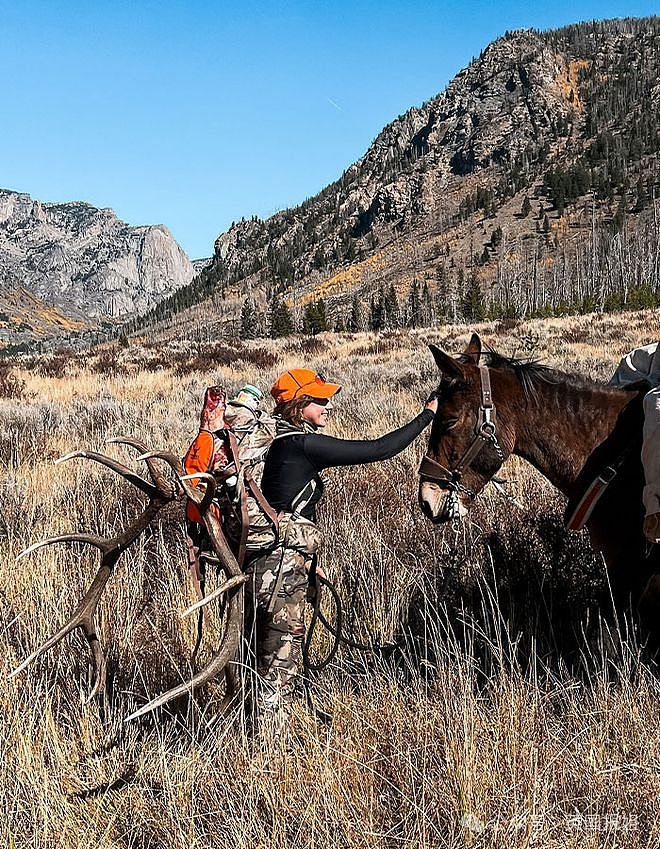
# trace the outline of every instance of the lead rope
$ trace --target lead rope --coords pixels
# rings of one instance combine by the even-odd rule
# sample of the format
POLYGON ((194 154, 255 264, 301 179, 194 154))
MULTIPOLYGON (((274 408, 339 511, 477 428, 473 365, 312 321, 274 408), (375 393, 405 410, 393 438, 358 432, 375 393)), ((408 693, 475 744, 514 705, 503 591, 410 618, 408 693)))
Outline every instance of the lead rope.
POLYGON ((363 644, 343 634, 343 610, 340 597, 334 585, 327 579, 318 575, 316 571, 317 559, 315 555, 310 568, 310 583, 315 589, 312 618, 302 646, 303 674, 303 683, 308 709, 323 725, 332 724, 332 716, 314 705, 312 690, 314 674, 322 671, 333 661, 341 644, 361 652, 379 652, 396 647, 393 643, 378 644, 374 642, 370 645, 363 644), (310 659, 310 649, 314 634, 319 623, 325 628, 332 638, 331 646, 327 654, 322 660, 315 662, 310 659), (331 594, 336 612, 336 621, 334 625, 328 621, 321 609, 322 592, 324 588, 331 594))
POLYGON ((324 659, 318 663, 314 663, 310 657, 310 648, 316 626, 322 615, 320 610, 322 581, 330 589, 337 611, 337 621, 340 628, 342 615, 341 603, 334 587, 316 573, 317 556, 314 555, 309 573, 310 585, 314 590, 313 612, 311 621, 302 645, 303 675, 303 684, 307 706, 310 713, 325 726, 331 726, 332 718, 330 714, 315 706, 312 694, 312 674, 320 671, 331 663, 336 655, 339 645, 339 639, 336 633, 332 633, 333 638, 330 650, 324 659))

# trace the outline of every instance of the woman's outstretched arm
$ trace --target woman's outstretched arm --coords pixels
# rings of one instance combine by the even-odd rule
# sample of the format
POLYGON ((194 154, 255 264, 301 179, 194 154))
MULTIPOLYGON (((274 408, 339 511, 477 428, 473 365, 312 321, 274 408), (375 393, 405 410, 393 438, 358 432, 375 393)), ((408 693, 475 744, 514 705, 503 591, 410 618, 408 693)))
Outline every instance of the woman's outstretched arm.
POLYGON ((303 450, 312 464, 318 471, 329 467, 361 464, 390 459, 407 447, 433 420, 434 412, 432 407, 428 406, 418 416, 403 426, 374 440, 345 440, 319 434, 310 434, 304 437, 303 450))

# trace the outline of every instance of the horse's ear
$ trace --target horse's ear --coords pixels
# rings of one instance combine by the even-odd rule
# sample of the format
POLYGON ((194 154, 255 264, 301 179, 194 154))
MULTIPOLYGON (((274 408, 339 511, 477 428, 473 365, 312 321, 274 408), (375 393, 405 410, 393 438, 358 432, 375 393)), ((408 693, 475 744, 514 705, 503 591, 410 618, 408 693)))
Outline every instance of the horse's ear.
POLYGON ((477 333, 473 333, 467 347, 463 353, 463 357, 476 365, 478 365, 482 350, 482 345, 480 337, 477 333))
POLYGON ((452 357, 445 353, 433 344, 429 344, 429 347, 440 372, 448 377, 463 380, 465 379, 463 371, 459 362, 452 357))

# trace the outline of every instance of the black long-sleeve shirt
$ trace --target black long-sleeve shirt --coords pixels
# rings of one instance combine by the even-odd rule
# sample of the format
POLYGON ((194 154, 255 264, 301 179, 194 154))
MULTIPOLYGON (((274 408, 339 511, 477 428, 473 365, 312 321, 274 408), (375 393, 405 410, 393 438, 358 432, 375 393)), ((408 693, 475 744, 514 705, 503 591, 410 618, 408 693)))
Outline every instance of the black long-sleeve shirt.
POLYGON ((315 507, 323 492, 323 484, 318 472, 330 467, 363 464, 389 459, 404 450, 433 420, 433 411, 426 409, 409 423, 379 438, 371 440, 351 440, 339 439, 316 433, 296 433, 276 438, 270 448, 266 458, 261 486, 263 494, 272 507, 278 511, 290 511, 294 500, 312 480, 316 483, 316 488, 309 502, 300 512, 306 518, 315 520, 315 507))

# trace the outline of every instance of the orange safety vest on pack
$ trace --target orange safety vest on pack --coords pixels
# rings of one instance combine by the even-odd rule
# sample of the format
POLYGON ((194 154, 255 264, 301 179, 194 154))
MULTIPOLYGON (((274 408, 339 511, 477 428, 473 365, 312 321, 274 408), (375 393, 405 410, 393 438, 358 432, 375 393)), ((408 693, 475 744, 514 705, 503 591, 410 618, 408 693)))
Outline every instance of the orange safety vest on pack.
MULTIPOLYGON (((188 449, 183 461, 184 468, 189 475, 198 472, 210 473, 213 469, 216 454, 215 445, 215 438, 209 430, 200 430, 188 449)), ((192 501, 188 500, 186 507, 186 516, 190 521, 202 524, 202 518, 197 507, 192 501)), ((191 479, 191 484, 196 487, 200 479, 191 479)))

